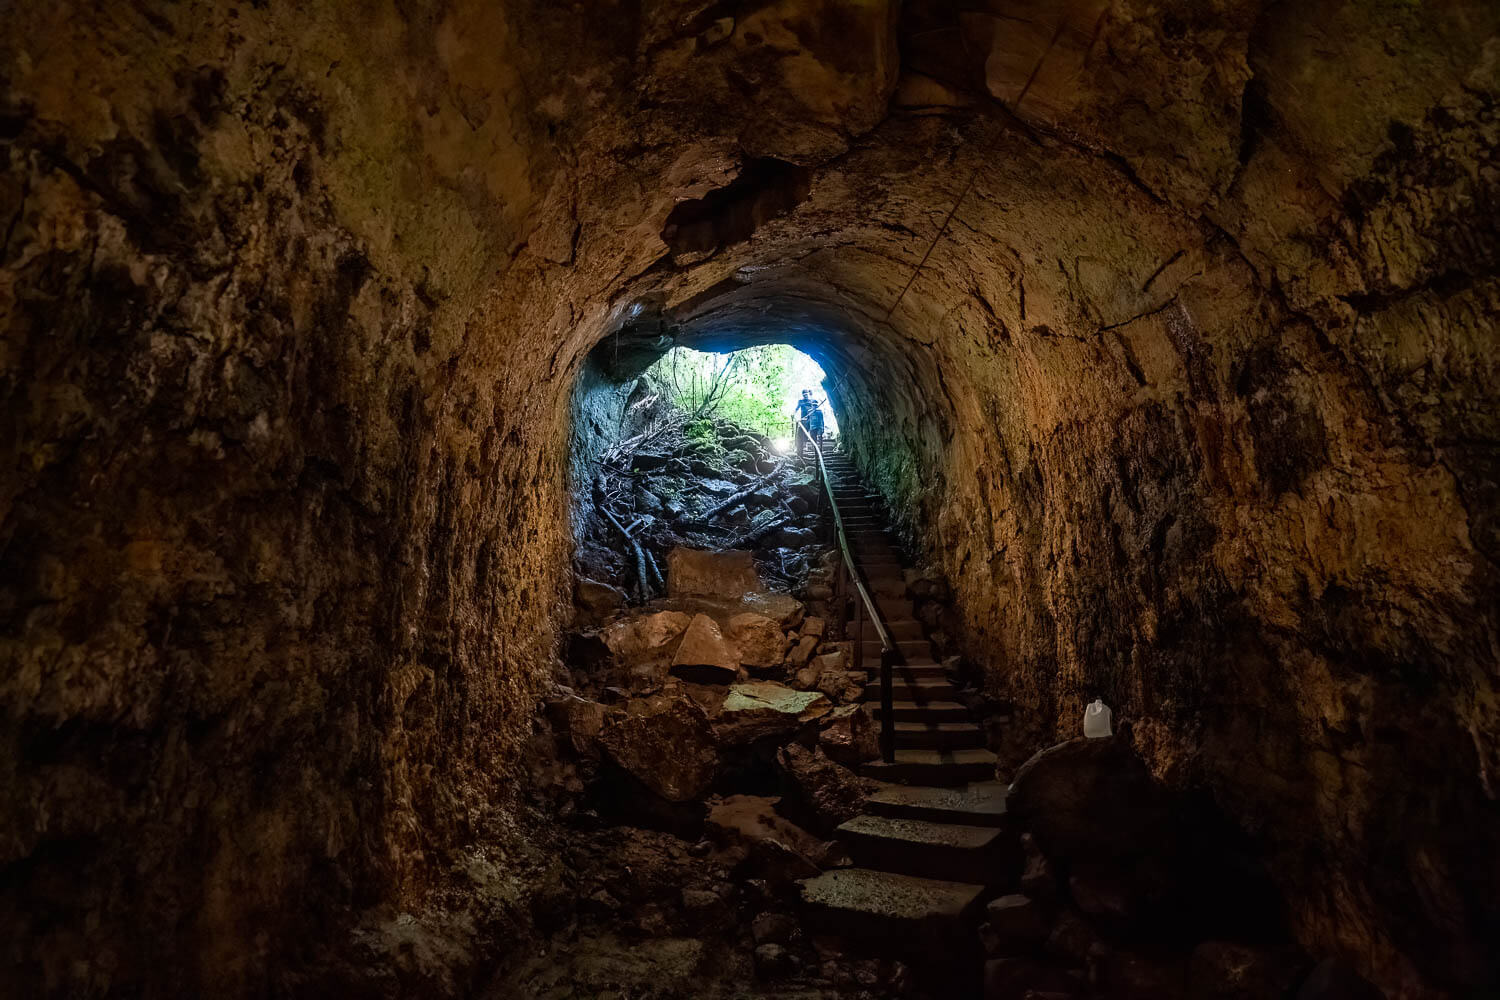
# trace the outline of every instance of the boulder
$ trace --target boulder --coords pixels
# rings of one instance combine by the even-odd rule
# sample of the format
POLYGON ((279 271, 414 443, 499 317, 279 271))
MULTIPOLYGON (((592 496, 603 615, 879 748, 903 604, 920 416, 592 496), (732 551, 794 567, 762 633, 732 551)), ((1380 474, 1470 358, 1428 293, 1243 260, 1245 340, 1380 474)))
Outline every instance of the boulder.
POLYGON ((816 687, 833 701, 841 703, 859 701, 863 694, 863 684, 855 682, 851 673, 841 670, 823 669, 819 671, 816 687))
POLYGON ((758 613, 777 621, 784 629, 795 628, 804 620, 804 605, 787 593, 758 591, 745 595, 741 600, 741 610, 758 613))
POLYGON ((705 825, 706 832, 727 854, 737 856, 755 872, 780 887, 788 886, 797 879, 813 877, 821 872, 821 862, 832 853, 834 847, 776 813, 776 798, 736 794, 713 804, 708 814, 705 825))
POLYGON ((696 683, 727 684, 737 679, 739 672, 740 654, 733 644, 725 640, 717 624, 708 616, 701 613, 694 616, 684 634, 670 669, 673 675, 696 683))
POLYGON ((786 639, 780 625, 772 618, 753 612, 734 615, 729 621, 730 632, 739 651, 740 663, 750 669, 772 669, 780 667, 785 659, 786 639))
POLYGON ((742 550, 715 551, 691 549, 680 546, 671 550, 667 557, 667 573, 669 592, 672 597, 693 596, 715 597, 739 599, 762 588, 755 570, 752 553, 742 550))
POLYGON ((1165 794, 1133 751, 1117 737, 1097 739, 1076 738, 1037 753, 1016 772, 1007 801, 1007 811, 1020 827, 1031 831, 1040 849, 1052 860, 1081 858, 1128 859, 1145 852, 1163 850, 1171 839, 1170 804, 1165 794))
POLYGON ((795 686, 803 690, 813 689, 817 687, 821 670, 820 666, 814 663, 797 672, 794 679, 795 686))
POLYGON ((662 499, 649 489, 640 489, 635 496, 634 509, 639 513, 651 515, 658 515, 664 512, 664 505, 662 499))
POLYGON ((575 580, 574 599, 576 605, 598 618, 602 618, 623 607, 626 602, 626 596, 622 590, 609 584, 584 577, 575 580))
POLYGON ((689 466, 692 473, 697 476, 707 479, 717 478, 723 474, 722 466, 710 463, 701 458, 694 458, 689 460, 689 466))
POLYGON ((787 656, 787 662, 789 667, 796 670, 800 670, 808 665, 811 658, 817 647, 818 641, 815 636, 804 636, 799 638, 796 644, 787 656))
POLYGON ((625 712, 616 711, 607 715, 598 737, 599 743, 612 761, 652 791, 671 802, 687 802, 705 795, 716 774, 718 763, 717 747, 708 717, 700 708, 685 698, 657 697, 632 701, 625 712))
POLYGON ((800 629, 800 633, 802 637, 812 636, 816 638, 820 639, 824 636, 826 629, 826 623, 823 618, 814 616, 808 616, 804 621, 800 629))
POLYGON ((647 452, 636 452, 632 459, 632 469, 647 471, 659 469, 667 466, 671 460, 670 456, 647 452))
POLYGON ((1006 895, 991 901, 986 907, 986 922, 981 932, 988 952, 995 956, 1031 955, 1038 951, 1046 940, 1048 929, 1038 904, 1024 895, 1006 895))
POLYGON ((591 755, 596 751, 596 741, 603 728, 608 709, 602 704, 572 695, 548 703, 547 712, 556 732, 566 734, 573 749, 580 754, 591 755))
POLYGON ((790 743, 777 752, 777 762, 781 769, 787 791, 781 803, 781 810, 822 835, 832 836, 837 827, 860 813, 866 799, 877 787, 877 783, 858 774, 828 758, 820 749, 809 749, 797 743, 790 743))
POLYGON ((723 745, 740 745, 767 738, 790 739, 804 726, 826 715, 833 708, 821 693, 797 690, 773 681, 754 681, 733 684, 714 723, 714 731, 723 745))
POLYGON ((795 955, 782 945, 773 942, 756 946, 753 953, 757 975, 764 979, 772 979, 784 977, 796 971, 798 963, 795 955))
POLYGON ((720 443, 727 449, 733 450, 737 449, 754 454, 762 449, 762 439, 750 434, 741 433, 724 438, 720 443))
POLYGON ((787 493, 809 505, 818 503, 824 492, 823 486, 817 480, 816 476, 810 471, 795 474, 784 481, 782 488, 787 493))
POLYGON ((620 665, 631 670, 638 667, 664 667, 670 663, 676 650, 677 642, 687 629, 692 620, 689 615, 674 611, 665 611, 635 617, 617 622, 602 630, 601 637, 606 647, 620 665))
POLYGON ((758 944, 772 943, 787 944, 800 928, 796 919, 788 914, 765 912, 755 917, 751 925, 752 938, 758 944))
POLYGON ((862 706, 856 704, 837 708, 823 718, 818 738, 818 748, 831 759, 841 764, 852 767, 879 756, 879 732, 875 722, 862 706))
POLYGON ((817 541, 816 533, 812 530, 807 528, 789 526, 781 528, 777 533, 776 540, 778 544, 792 548, 798 548, 813 544, 817 541))

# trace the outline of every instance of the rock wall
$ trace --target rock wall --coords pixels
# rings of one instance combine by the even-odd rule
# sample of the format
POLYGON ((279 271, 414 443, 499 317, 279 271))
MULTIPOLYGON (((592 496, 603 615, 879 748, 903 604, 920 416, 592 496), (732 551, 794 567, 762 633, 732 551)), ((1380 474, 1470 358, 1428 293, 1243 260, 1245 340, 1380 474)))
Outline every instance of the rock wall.
POLYGON ((22 5, 4 13, 0 282, 6 463, 0 528, 4 722, 0 722, 0 910, 7 995, 240 995, 296 986, 296 975, 342 944, 337 928, 354 909, 413 898, 448 850, 505 814, 511 768, 550 660, 552 619, 566 562, 562 461, 547 400, 528 398, 546 358, 475 349, 477 283, 513 250, 524 175, 474 178, 459 143, 478 143, 458 108, 421 113, 443 86, 433 45, 451 44, 434 20, 327 5, 304 17, 249 5, 160 5, 113 11, 22 5))
POLYGON ((858 461, 908 516, 910 538, 947 572, 966 617, 973 656, 1036 732, 1071 731, 1088 697, 1105 696, 1160 774, 1207 791, 1270 859, 1306 947, 1345 954, 1395 996, 1457 996, 1492 983, 1497 889, 1496 506, 1497 120, 1500 25, 1493 4, 1179 2, 797 3, 628 10, 455 0, 439 4, 22 6, 0 14, 0 315, 8 465, 0 514, 2 926, 21 987, 58 993, 248 993, 299 981, 360 910, 414 907, 453 848, 477 837, 516 842, 515 764, 548 669, 567 564, 569 410, 587 352, 649 310, 687 342, 719 347, 788 339, 834 371, 834 401, 858 461))

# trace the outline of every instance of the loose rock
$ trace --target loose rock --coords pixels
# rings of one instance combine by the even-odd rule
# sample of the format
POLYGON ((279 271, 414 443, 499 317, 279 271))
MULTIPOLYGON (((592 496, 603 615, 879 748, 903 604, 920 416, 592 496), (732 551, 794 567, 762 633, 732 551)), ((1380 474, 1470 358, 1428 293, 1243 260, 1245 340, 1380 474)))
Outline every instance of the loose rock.
POLYGON ((987 946, 991 954, 1001 956, 1029 955, 1037 951, 1045 941, 1048 929, 1041 913, 1040 906, 1024 895, 1006 895, 991 901, 986 907, 987 946))
POLYGON ((787 654, 787 663, 792 669, 799 670, 807 666, 817 646, 817 638, 813 636, 805 636, 800 638, 794 648, 787 654))
POLYGON ((787 944, 798 929, 797 921, 789 915, 782 913, 768 913, 759 914, 751 923, 752 939, 758 944, 772 943, 777 944, 787 944))
POLYGON ((832 710, 822 721, 818 738, 818 748, 830 759, 851 768, 879 756, 879 732, 875 722, 861 705, 849 705, 832 710))
POLYGON ((769 738, 790 739, 799 729, 827 714, 833 707, 820 693, 802 691, 771 681, 757 681, 733 684, 714 723, 715 734, 723 745, 738 745, 769 738))
POLYGON ((574 599, 576 604, 597 618, 602 618, 623 607, 627 599, 623 591, 614 586, 584 577, 575 580, 574 599))
POLYGON ((683 698, 658 697, 634 701, 629 712, 614 712, 607 717, 599 735, 599 743, 616 764, 669 802, 686 802, 700 797, 707 792, 718 768, 717 746, 708 718, 698 706, 683 698))
POLYGON ((734 645, 724 639, 717 624, 704 613, 693 618, 682 639, 671 667, 672 674, 697 683, 724 684, 733 682, 739 675, 740 654, 734 645))
POLYGON ((786 638, 779 624, 772 618, 752 612, 734 615, 729 622, 730 632, 739 651, 740 663, 751 670, 766 670, 780 667, 785 660, 786 638))
POLYGON ((677 547, 667 555, 667 580, 670 594, 674 597, 697 596, 739 599, 762 588, 755 570, 752 553, 742 550, 714 551, 677 547))
POLYGON ((709 834, 725 849, 738 854, 753 870, 776 886, 787 887, 800 878, 813 877, 821 871, 820 862, 833 847, 777 814, 775 798, 737 794, 712 805, 705 824, 709 834))
POLYGON ((865 800, 878 785, 830 759, 818 749, 809 749, 794 742, 785 746, 778 752, 777 759, 786 780, 787 793, 782 802, 782 809, 820 834, 830 837, 836 828, 862 811, 865 800))
POLYGON ((611 625, 603 630, 602 637, 607 648, 622 665, 629 666, 658 664, 665 665, 670 662, 676 650, 675 643, 687 629, 692 620, 691 616, 677 611, 664 611, 631 618, 611 625))

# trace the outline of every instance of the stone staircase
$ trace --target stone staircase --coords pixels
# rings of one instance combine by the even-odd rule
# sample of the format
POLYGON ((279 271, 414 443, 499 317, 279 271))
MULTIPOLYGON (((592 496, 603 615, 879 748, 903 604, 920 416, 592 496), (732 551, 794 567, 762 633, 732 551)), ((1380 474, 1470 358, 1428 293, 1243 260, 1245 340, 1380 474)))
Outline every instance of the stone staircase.
MULTIPOLYGON (((981 965, 973 926, 984 902, 1015 877, 1019 855, 1004 825, 1006 785, 995 780, 996 757, 985 748, 985 734, 961 703, 942 666, 934 658, 908 593, 900 555, 888 536, 874 497, 864 488, 846 457, 830 452, 827 464, 854 556, 903 660, 894 673, 893 707, 896 749, 894 762, 874 761, 863 765, 861 773, 886 783, 866 801, 864 812, 838 828, 854 866, 830 870, 801 884, 807 919, 812 929, 915 961, 971 970, 976 980, 981 965)), ((869 618, 862 623, 863 666, 871 675, 863 699, 874 718, 880 719, 880 644, 869 618)), ((971 978, 964 972, 956 977, 961 986, 971 978)))

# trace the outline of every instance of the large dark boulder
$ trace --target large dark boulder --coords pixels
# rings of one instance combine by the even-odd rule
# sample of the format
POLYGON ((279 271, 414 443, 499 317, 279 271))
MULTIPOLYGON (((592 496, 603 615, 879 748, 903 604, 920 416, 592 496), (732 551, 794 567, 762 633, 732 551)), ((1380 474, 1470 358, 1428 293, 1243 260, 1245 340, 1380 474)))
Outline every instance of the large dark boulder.
POLYGON ((1008 813, 1024 828, 1031 831, 1043 853, 1055 860, 1127 858, 1158 849, 1174 835, 1170 799, 1131 748, 1117 738, 1079 738, 1050 747, 1034 755, 1016 773, 1007 802, 1008 813))
POLYGON ((782 772, 784 793, 778 810, 823 836, 833 836, 836 827, 861 813, 866 798, 876 789, 877 783, 828 758, 823 752, 790 742, 778 752, 777 761, 782 772))
POLYGON ((1071 740, 1036 754, 1018 770, 1007 801, 1008 815, 1023 830, 1029 831, 1074 905, 1102 931, 1122 941, 1189 946, 1215 936, 1230 939, 1246 935, 1272 940, 1283 933, 1280 898, 1256 859, 1238 847, 1235 832, 1210 807, 1188 799, 1157 782, 1128 744, 1115 737, 1071 740))
POLYGON ((708 718, 701 708, 688 699, 658 697, 631 702, 627 710, 608 715, 599 734, 599 743, 613 762, 663 799, 679 803, 699 798, 706 793, 716 774, 719 761, 716 741, 708 718))

